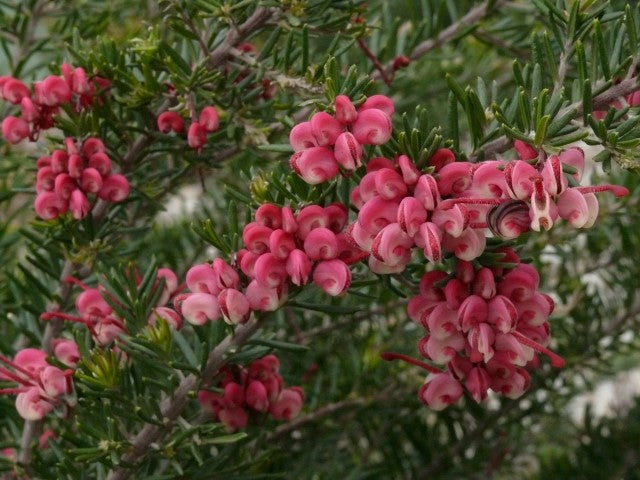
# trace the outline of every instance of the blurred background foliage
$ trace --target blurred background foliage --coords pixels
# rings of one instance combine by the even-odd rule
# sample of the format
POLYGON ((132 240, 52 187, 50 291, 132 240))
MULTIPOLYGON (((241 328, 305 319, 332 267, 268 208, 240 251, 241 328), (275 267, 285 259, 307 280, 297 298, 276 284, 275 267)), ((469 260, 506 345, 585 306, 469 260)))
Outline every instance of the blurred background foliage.
MULTIPOLYGON (((55 292, 64 261, 71 261, 90 285, 105 278, 112 286, 125 281, 127 264, 132 261, 141 271, 166 265, 183 275, 190 266, 228 252, 207 234, 206 219, 232 248, 254 207, 264 200, 304 203, 319 199, 342 199, 355 177, 309 192, 289 173, 287 135, 295 121, 332 102, 323 82, 345 79, 354 64, 349 91, 355 99, 367 92, 387 93, 396 103, 398 135, 403 111, 419 126, 419 152, 447 144, 466 157, 482 156, 487 145, 508 135, 509 142, 485 153, 512 159, 511 140, 540 131, 541 117, 534 110, 544 88, 563 110, 609 89, 637 64, 639 16, 636 4, 619 1, 518 0, 481 2, 461 0, 300 0, 24 1, 0 0, 0 72, 31 82, 69 62, 113 81, 112 101, 95 111, 69 116, 52 135, 24 148, 0 143, 0 351, 9 356, 22 346, 40 344, 43 327, 38 318, 55 292), (133 185, 128 202, 113 206, 103 218, 42 223, 32 214, 34 159, 51 150, 64 135, 99 135, 133 185), (187 115, 194 101, 198 107, 212 103, 221 110, 222 128, 212 136, 202 154, 184 148, 184 139, 158 134, 154 116, 168 106, 187 115), (275 13, 248 37, 257 53, 234 50, 214 62, 216 48, 230 31, 250 17, 258 4, 275 13), (386 68, 400 55, 412 58, 407 68, 387 72, 388 86, 358 43, 362 41, 386 68), (476 9, 484 9, 467 24, 464 18, 476 9), (558 75, 563 54, 567 72, 558 75)), ((562 226, 526 238, 519 250, 541 269, 542 287, 558 301, 552 320, 553 348, 567 359, 567 367, 558 372, 545 365, 535 374, 532 388, 518 401, 495 397, 480 406, 469 400, 441 412, 429 411, 415 395, 425 376, 409 366, 384 363, 378 353, 389 349, 413 355, 421 333, 406 317, 404 300, 424 266, 418 259, 402 281, 374 276, 359 267, 348 296, 335 300, 311 288, 266 320, 259 337, 290 343, 279 352, 287 384, 302 384, 307 396, 302 416, 290 424, 250 425, 244 438, 225 438, 222 426, 200 421, 197 401, 187 408, 174 430, 140 466, 133 478, 311 478, 315 479, 418 478, 635 479, 640 469, 640 384, 619 385, 609 415, 599 415, 576 399, 591 398, 600 383, 640 368, 640 298, 639 182, 636 171, 637 141, 619 145, 612 136, 627 119, 637 119, 620 137, 638 141, 637 107, 603 125, 604 135, 596 134, 590 105, 536 143, 549 150, 585 138, 588 159, 605 150, 604 163, 589 162, 593 182, 625 184, 632 193, 621 202, 601 196, 601 212, 595 227, 581 233, 562 226)), ((84 395, 72 418, 51 420, 59 436, 48 450, 36 450, 31 475, 40 478, 102 478, 119 460, 125 438, 153 417, 159 396, 175 385, 184 372, 170 366, 162 351, 139 353, 142 333, 132 340, 131 355, 144 360, 112 389, 78 388, 84 395)), ((174 360, 188 363, 191 353, 199 359, 225 335, 224 324, 202 332, 182 332, 193 353, 176 339, 168 339, 174 360)), ((22 426, 10 398, 0 396, 0 448, 18 447, 22 426)), ((236 353, 236 362, 264 355, 271 348, 249 344, 236 353)), ((86 349, 91 343, 81 327, 67 331, 86 349)), ((551 124, 563 115, 547 105, 551 124)), ((63 299, 63 308, 72 308, 73 298, 63 299)), ((12 467, 0 456, 0 470, 12 467)))

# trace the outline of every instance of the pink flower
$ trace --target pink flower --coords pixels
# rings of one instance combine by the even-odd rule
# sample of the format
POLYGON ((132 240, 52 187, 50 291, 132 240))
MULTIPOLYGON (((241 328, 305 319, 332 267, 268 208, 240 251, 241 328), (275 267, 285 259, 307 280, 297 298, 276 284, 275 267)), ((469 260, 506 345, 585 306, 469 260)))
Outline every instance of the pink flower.
POLYGON ((103 178, 103 185, 101 189, 98 193, 98 197, 105 201, 114 202, 120 202, 128 197, 130 188, 128 180, 123 175, 117 174, 112 174, 103 178))
POLYGON ((507 162, 503 171, 507 185, 507 191, 512 199, 523 200, 528 200, 534 191, 533 180, 540 177, 535 168, 523 160, 507 162))
POLYGON ((82 158, 79 154, 70 154, 68 159, 67 168, 69 175, 73 178, 78 179, 81 177, 84 166, 84 162, 82 158))
POLYGON ((488 306, 486 301, 481 297, 477 295, 470 295, 463 301, 458 310, 458 315, 461 327, 463 332, 468 332, 473 327, 487 320, 488 314, 488 306))
POLYGON ((463 395, 463 389, 460 382, 447 373, 437 374, 429 375, 426 382, 421 388, 419 392, 419 396, 420 400, 431 408, 437 411, 441 410, 452 404, 457 403, 463 395))
POLYGON ((327 295, 336 296, 343 294, 347 290, 351 282, 351 273, 349 267, 343 261, 336 259, 323 261, 317 264, 313 274, 313 280, 327 295))
POLYGON ((245 293, 247 299, 252 310, 269 311, 275 311, 280 305, 280 297, 278 289, 265 286, 254 279, 247 287, 245 293))
POLYGON ((106 316, 112 314, 112 308, 106 301, 98 289, 86 289, 76 297, 75 306, 77 311, 85 318, 92 316, 106 316))
POLYGON ((267 391, 264 385, 259 381, 254 380, 248 384, 245 394, 246 402, 249 407, 260 412, 266 412, 269 407, 269 401, 267 395, 267 391))
POLYGON ((447 148, 438 148, 429 159, 429 164, 435 168, 435 172, 439 172, 444 166, 449 164, 455 162, 455 157, 454 152, 447 148))
POLYGON ((423 253, 428 260, 434 263, 442 262, 443 256, 442 246, 441 244, 443 236, 442 232, 437 225, 431 222, 426 222, 421 225, 418 233, 415 238, 417 245, 423 248, 423 253))
POLYGON ((12 116, 6 116, 2 122, 2 132, 5 139, 12 144, 16 144, 29 136, 29 127, 27 123, 24 119, 12 116))
POLYGON ((211 267, 216 279, 216 283, 220 291, 226 288, 238 288, 240 281, 239 275, 233 268, 220 258, 215 258, 211 267))
POLYGON ((376 190, 381 197, 388 200, 398 199, 404 197, 406 194, 408 189, 401 175, 394 170, 389 168, 382 168, 375 173, 375 186, 376 190))
MULTIPOLYGON (((77 189, 77 185, 76 181, 67 174, 61 173, 56 176, 54 186, 54 191, 60 198, 65 200, 69 200, 73 192, 77 189)), ((43 180, 44 179, 40 178, 37 184, 37 190, 39 189, 41 191, 48 186, 43 180)), ((43 168, 37 174, 44 173, 45 169, 43 168)))
POLYGON ((40 379, 44 393, 49 396, 55 398, 59 396, 70 394, 72 390, 72 384, 68 374, 73 372, 71 370, 64 372, 58 368, 53 366, 45 366, 40 373, 40 379))
POLYGON ((433 211, 440 202, 441 198, 437 182, 431 175, 422 175, 418 180, 414 192, 414 196, 423 206, 428 211, 433 211))
POLYGON ((485 248, 486 244, 486 240, 485 236, 482 232, 472 228, 467 227, 460 237, 455 238, 447 234, 444 235, 442 245, 448 251, 453 252, 455 256, 462 260, 471 261, 481 255, 485 248))
POLYGON ((29 123, 33 123, 37 121, 40 115, 38 108, 30 98, 25 96, 20 102, 21 108, 21 115, 22 119, 29 123))
POLYGON ((255 254, 261 254, 267 252, 269 249, 270 241, 270 237, 273 231, 271 228, 261 225, 256 222, 253 222, 246 225, 243 230, 243 242, 246 248, 251 252, 255 254))
POLYGON ((458 315, 456 311, 450 308, 444 303, 440 302, 428 315, 426 319, 426 326, 428 326, 429 332, 435 339, 444 340, 457 332, 459 325, 458 315))
POLYGON ((350 125, 355 121, 357 117, 357 113, 355 108, 348 96, 342 95, 337 95, 334 101, 335 118, 342 124, 345 125, 350 125))
POLYGON ((342 132, 342 126, 339 121, 326 112, 318 112, 313 115, 310 122, 313 135, 316 140, 317 145, 323 147, 334 145, 338 137, 342 132))
POLYGON ((433 212, 432 218, 432 222, 439 227, 442 231, 455 238, 460 237, 468 225, 469 221, 469 216, 466 207, 463 205, 456 204, 451 208, 447 209, 437 206, 433 212))
POLYGON ((91 207, 87 198, 85 194, 79 189, 75 189, 71 194, 69 201, 69 209, 72 213, 74 219, 79 220, 83 219, 89 212, 91 207))
POLYGON ((254 268, 254 275, 256 280, 261 284, 269 288, 276 288, 284 284, 288 276, 286 269, 286 262, 270 253, 263 253, 256 261, 254 268))
POLYGON ((53 340, 53 354, 58 360, 69 367, 75 367, 80 358, 80 353, 77 344, 73 340, 58 338, 53 340))
MULTIPOLYGON (((68 156, 66 152, 62 150, 55 150, 52 154, 50 163, 51 169, 54 174, 58 174, 66 172, 67 168, 68 156)), ((95 168, 94 164, 90 166, 95 168)))
POLYGON ((338 253, 338 247, 336 235, 330 230, 322 227, 311 230, 304 240, 304 250, 310 260, 329 260, 335 258, 338 253))
POLYGON ((421 203, 415 197, 404 197, 397 208, 397 221, 400 226, 409 236, 413 238, 419 230, 421 225, 426 222, 427 216, 427 212, 421 203))
POLYGON ((230 324, 235 324, 244 323, 249 319, 250 311, 250 307, 249 302, 243 293, 234 289, 226 289, 221 291, 218 297, 218 303, 221 311, 226 322, 230 324))
POLYGON ((472 189, 475 195, 485 198, 489 198, 493 197, 500 198, 507 192, 507 186, 504 174, 500 167, 504 167, 504 162, 500 161, 483 161, 473 172, 472 189))
POLYGON ((372 95, 367 98, 364 103, 360 106, 359 110, 360 114, 364 111, 370 109, 376 109, 380 110, 390 117, 392 116, 395 110, 394 104, 392 100, 388 97, 384 95, 372 95))
POLYGON ((326 210, 322 207, 318 205, 310 205, 303 208, 298 214, 296 219, 298 227, 296 232, 298 237, 302 240, 305 240, 307 236, 314 228, 329 227, 329 219, 326 210))
POLYGON ((42 419, 55 408, 55 404, 50 401, 41 395, 39 388, 35 387, 31 387, 24 392, 18 394, 15 403, 16 409, 19 415, 26 420, 37 421, 42 419))
POLYGON ((489 324, 494 325, 501 333, 507 333, 512 330, 516 323, 518 316, 518 311, 512 302, 505 296, 499 294, 488 300, 488 312, 487 321, 489 324))
POLYGON ((188 129, 187 138, 188 143, 189 147, 196 149, 201 150, 205 144, 207 139, 207 133, 204 127, 199 123, 192 123, 188 129))
POLYGON ((437 363, 445 364, 454 358, 457 352, 465 347, 465 339, 463 335, 459 333, 455 333, 445 338, 437 338, 432 335, 423 339, 419 345, 419 350, 421 354, 437 363))
POLYGON ((374 197, 365 203, 358 213, 358 222, 362 228, 370 234, 375 235, 383 228, 391 223, 395 223, 397 219, 398 203, 394 201, 386 200, 381 197, 374 197))
POLYGON ((45 220, 49 220, 54 219, 65 213, 68 209, 67 205, 64 201, 54 193, 45 191, 38 194, 35 200, 35 210, 38 216, 45 220))
POLYGON ((198 123, 204 128, 206 132, 210 133, 216 131, 219 127, 219 116, 217 110, 212 106, 206 106, 201 111, 198 123))
POLYGON ((362 161, 363 151, 361 146, 352 133, 348 132, 344 132, 339 135, 335 141, 334 152, 336 161, 346 170, 353 171, 362 165, 362 161))
POLYGON ((72 93, 67 83, 61 77, 55 76, 48 76, 41 82, 36 83, 35 88, 37 102, 47 106, 57 106, 61 104, 70 102, 72 93))
POLYGON ((157 320, 162 319, 167 322, 167 324, 177 330, 180 330, 182 326, 182 317, 174 310, 170 308, 166 307, 155 307, 152 311, 147 320, 147 323, 152 326, 155 325, 157 320))
POLYGON ((520 140, 514 140, 514 147, 517 152, 520 159, 524 161, 537 158, 539 155, 538 151, 532 146, 529 144, 520 140))
POLYGON ((416 184, 420 176, 420 173, 415 164, 410 160, 408 156, 404 155, 400 155, 398 158, 398 164, 400 168, 403 180, 406 185, 412 186, 416 184))
POLYGON ((578 147, 572 147, 568 149, 563 151, 559 155, 560 161, 563 163, 576 168, 577 173, 573 174, 572 175, 576 181, 580 181, 583 171, 584 171, 585 161, 584 151, 578 147))
POLYGON ((276 402, 269 407, 270 414, 276 419, 288 421, 297 416, 302 407, 304 399, 304 392, 298 387, 291 387, 282 390, 276 402))
POLYGON ((590 221, 590 208, 584 195, 574 188, 568 188, 559 195, 557 203, 558 211, 560 217, 568 221, 574 228, 581 228, 590 221))
POLYGON ((294 171, 307 183, 314 185, 334 178, 339 172, 338 164, 332 152, 324 147, 311 147, 299 153, 294 154, 291 158, 291 165, 294 171))
POLYGON ((218 284, 216 275, 209 264, 202 264, 191 267, 186 274, 186 280, 187 286, 192 292, 201 293, 208 293, 213 295, 217 295, 221 289, 218 284))
POLYGON ((256 223, 272 229, 277 229, 282 227, 283 219, 283 212, 281 208, 276 205, 268 203, 264 203, 256 210, 255 215, 256 223))
POLYGON ((298 227, 296 219, 291 208, 287 206, 283 206, 281 211, 282 213, 282 229, 287 233, 291 234, 296 233, 298 227))
POLYGON ((83 191, 87 193, 96 193, 100 191, 102 187, 103 183, 102 176, 96 169, 90 167, 84 169, 81 176, 80 181, 80 185, 83 191))
POLYGON ((508 378, 492 377, 491 388, 495 391, 502 393, 506 397, 514 399, 518 398, 529 388, 530 382, 530 376, 528 372, 522 368, 517 368, 508 378))
POLYGON ((241 407, 232 407, 228 408, 226 407, 219 410, 218 415, 219 420, 224 424, 228 432, 233 432, 245 428, 248 422, 248 416, 245 410, 241 407))
POLYGON ((471 167, 473 165, 468 162, 453 162, 445 165, 439 170, 438 175, 437 187, 442 196, 447 196, 453 194, 458 194, 466 190, 471 186, 472 182, 471 167))
POLYGON ((23 98, 27 98, 30 97, 31 93, 27 86, 19 80, 11 77, 3 77, 6 79, 0 84, 1 88, 2 97, 7 101, 15 105, 19 104, 23 98))
POLYGON ((467 374, 465 381, 465 385, 471 394, 475 401, 479 403, 486 398, 488 390, 491 384, 491 378, 484 367, 476 366, 467 374))
POLYGON ((186 298, 182 304, 181 308, 182 314, 187 321, 194 325, 202 325, 211 320, 216 320, 220 318, 221 312, 220 306, 217 298, 213 295, 206 293, 193 293, 186 298))
POLYGON ((443 291, 447 305, 451 308, 457 310, 465 299, 469 296, 469 290, 468 286, 459 279, 455 278, 448 281, 443 290, 443 291))
POLYGON ((165 111, 158 116, 157 121, 157 126, 160 132, 167 134, 172 131, 176 133, 181 133, 184 129, 184 121, 178 113, 170 111, 165 111))
POLYGON ((494 297, 496 293, 496 286, 494 274, 489 268, 483 267, 476 272, 473 282, 473 293, 487 300, 488 300, 494 297))
POLYGON ((175 293, 178 286, 178 280, 176 275, 171 269, 167 268, 160 268, 157 272, 156 277, 158 281, 164 280, 164 284, 163 291, 160 297, 157 302, 157 305, 163 305, 167 303, 172 295, 175 293))
POLYGON ((550 194, 553 195, 561 194, 568 186, 568 181, 562 169, 562 164, 560 158, 554 155, 547 158, 543 165, 541 173, 545 190, 550 194))
POLYGON ((271 253, 277 258, 284 260, 286 260, 291 252, 297 248, 296 243, 293 236, 280 229, 276 229, 271 234, 269 238, 269 248, 271 253))
POLYGON ((410 259, 411 252, 410 249, 413 245, 413 241, 402 229, 399 224, 394 222, 386 226, 378 233, 373 242, 371 249, 372 254, 379 260, 385 263, 391 267, 402 265, 406 265, 410 259))
MULTIPOLYGON (((83 143, 82 148, 82 154, 86 157, 90 157, 95 154, 100 153, 105 153, 106 149, 104 144, 100 138, 95 137, 91 137, 86 139, 83 143)), ((78 152, 72 151, 68 151, 69 154, 78 152)), ((74 140, 68 139, 72 142, 74 140)))
POLYGON ((374 108, 362 110, 358 113, 358 117, 353 126, 353 133, 357 141, 363 145, 382 145, 390 140, 392 132, 392 127, 389 115, 381 110, 374 108))
POLYGON ((313 133, 311 122, 301 122, 293 127, 290 132, 289 139, 291 146, 295 152, 299 152, 309 148, 316 147, 318 146, 317 141, 313 133))
POLYGON ((526 264, 520 264, 504 276, 498 285, 498 293, 507 297, 511 300, 517 302, 529 300, 534 295, 539 283, 539 276, 534 267, 526 264))
POLYGON ((348 221, 348 212, 347 208, 344 204, 340 203, 332 203, 324 208, 327 220, 327 228, 336 234, 342 232, 346 225, 348 221))
POLYGON ((312 266, 311 262, 306 254, 302 251, 298 249, 294 249, 289 255, 286 262, 286 271, 290 278, 292 283, 298 286, 305 285, 308 281, 312 266))

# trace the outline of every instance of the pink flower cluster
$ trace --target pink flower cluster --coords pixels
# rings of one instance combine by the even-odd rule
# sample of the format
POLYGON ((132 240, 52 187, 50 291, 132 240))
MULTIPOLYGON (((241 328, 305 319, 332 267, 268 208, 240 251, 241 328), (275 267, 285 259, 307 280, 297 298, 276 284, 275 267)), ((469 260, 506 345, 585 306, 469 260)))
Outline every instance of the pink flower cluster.
POLYGON ((608 191, 619 197, 627 195, 629 191, 624 187, 613 185, 579 186, 585 163, 584 152, 576 146, 563 151, 558 155, 547 156, 543 150, 539 152, 523 142, 517 141, 515 147, 522 159, 508 162, 497 160, 487 161, 477 164, 458 162, 450 164, 456 168, 456 176, 450 199, 443 201, 442 208, 446 210, 464 205, 468 209, 472 222, 479 227, 487 227, 496 235, 506 239, 512 239, 530 230, 549 230, 560 217, 576 228, 589 228, 594 224, 600 207, 594 193, 608 191))
POLYGON ((218 257, 210 264, 196 265, 189 270, 186 277, 187 286, 193 293, 180 296, 181 312, 188 322, 198 325, 223 317, 230 325, 247 322, 251 311, 273 311, 280 307, 285 300, 290 283, 299 286, 305 285, 311 280, 329 295, 336 296, 345 292, 351 283, 351 273, 348 265, 362 259, 365 254, 353 246, 342 231, 347 223, 348 214, 345 205, 333 204, 326 207, 312 205, 302 208, 296 215, 289 206, 281 207, 271 204, 262 204, 255 213, 255 221, 246 225, 243 231, 244 248, 236 253, 236 269, 218 257), (246 276, 248 283, 244 289, 238 270, 246 276))
POLYGON ((304 396, 303 390, 299 387, 283 388, 283 379, 278 372, 280 363, 276 355, 268 355, 252 362, 247 368, 236 366, 228 366, 221 370, 222 377, 216 387, 223 390, 222 395, 208 390, 200 390, 198 398, 203 408, 213 413, 216 419, 224 424, 230 432, 245 428, 252 416, 257 418, 261 415, 268 412, 274 419, 288 421, 298 415, 302 407, 304 396))
MULTIPOLYGON (((117 338, 119 334, 127 332, 126 322, 116 314, 107 300, 107 297, 113 303, 117 303, 116 299, 108 297, 106 290, 101 286, 97 288, 91 288, 74 278, 69 276, 66 281, 76 284, 82 288, 83 292, 76 297, 75 306, 78 316, 71 315, 63 312, 57 311, 46 312, 41 315, 41 319, 50 320, 55 318, 86 325, 97 345, 105 346, 112 344, 117 338)), ((167 268, 160 268, 157 272, 157 286, 162 279, 164 283, 162 291, 148 319, 148 323, 153 326, 159 317, 163 319, 174 328, 180 329, 182 325, 182 317, 167 304, 178 292, 180 288, 177 277, 173 271, 167 268)))
POLYGON ((8 76, 0 76, 0 97, 6 101, 15 105, 20 105, 21 113, 20 117, 8 116, 2 121, 2 129, 3 135, 8 142, 13 144, 18 143, 26 138, 34 141, 38 138, 40 131, 52 128, 54 124, 53 117, 60 113, 60 106, 64 104, 74 105, 77 111, 93 105, 95 94, 110 87, 109 80, 96 76, 90 78, 82 68, 74 68, 67 64, 61 65, 62 77, 51 75, 34 84, 33 89, 29 89, 25 84, 18 79, 8 76))
POLYGON ((54 219, 69 211, 77 221, 83 218, 89 213, 91 208, 88 195, 94 195, 105 201, 119 202, 127 198, 130 188, 127 180, 123 175, 111 173, 111 163, 103 143, 99 138, 92 137, 85 140, 79 149, 73 138, 65 138, 65 150, 56 150, 49 156, 40 157, 36 163, 37 170, 35 209, 37 214, 45 220, 54 219))
POLYGON ((550 340, 549 316, 553 310, 554 303, 551 297, 538 291, 539 275, 533 266, 522 263, 515 252, 508 247, 497 251, 504 256, 494 267, 475 266, 470 262, 458 260, 455 275, 447 275, 445 271, 436 270, 426 273, 420 281, 420 294, 411 299, 408 305, 408 312, 411 319, 426 329, 427 335, 419 342, 418 349, 423 357, 436 363, 446 365, 447 373, 430 368, 431 375, 420 391, 420 398, 434 409, 441 409, 459 400, 463 393, 463 384, 477 403, 485 399, 489 388, 511 398, 517 398, 529 387, 530 377, 524 367, 535 367, 539 364, 535 353, 543 353, 549 356, 554 367, 562 367, 565 361, 545 348, 550 340), (506 269, 500 264, 516 265, 506 269))
MULTIPOLYGON (((217 110, 212 106, 207 106, 202 109, 198 120, 191 123, 187 133, 187 140, 189 147, 200 151, 206 143, 207 139, 207 134, 216 131, 219 127, 219 116, 217 110)), ((157 121, 157 127, 163 133, 167 134, 172 131, 179 134, 184 131, 184 120, 178 113, 171 111, 165 111, 158 116, 157 121)))
POLYGON ((29 348, 18 351, 13 360, 0 355, 0 382, 11 382, 19 385, 15 387, 0 389, 0 394, 17 394, 15 403, 18 414, 26 420, 39 420, 56 409, 61 415, 65 416, 69 408, 76 404, 72 380, 73 370, 79 358, 78 346, 72 340, 58 339, 53 344, 53 353, 57 360, 69 367, 64 370, 49 364, 46 360, 47 354, 41 350, 29 348))
POLYGON ((363 145, 381 145, 389 141, 392 131, 391 117, 394 112, 393 102, 387 96, 377 95, 369 97, 357 110, 349 98, 340 94, 335 100, 335 116, 325 112, 315 113, 310 121, 299 123, 292 128, 289 138, 291 145, 295 152, 290 161, 292 169, 308 184, 317 184, 332 179, 338 174, 341 166, 345 171, 353 171, 362 165, 363 145))

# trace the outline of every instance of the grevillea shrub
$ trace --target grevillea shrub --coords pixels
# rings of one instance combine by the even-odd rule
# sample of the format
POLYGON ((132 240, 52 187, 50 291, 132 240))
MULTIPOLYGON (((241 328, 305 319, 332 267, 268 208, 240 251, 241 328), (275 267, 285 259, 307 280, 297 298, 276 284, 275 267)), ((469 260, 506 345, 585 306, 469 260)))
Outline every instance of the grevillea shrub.
POLYGON ((306 2, 116 2, 99 3, 7 2, 1 7, 0 138, 0 474, 5 478, 585 478, 628 477, 637 463, 637 409, 616 405, 619 420, 602 420, 582 406, 598 381, 637 364, 640 267, 636 216, 640 134, 638 67, 640 12, 625 2, 536 1, 306 2))

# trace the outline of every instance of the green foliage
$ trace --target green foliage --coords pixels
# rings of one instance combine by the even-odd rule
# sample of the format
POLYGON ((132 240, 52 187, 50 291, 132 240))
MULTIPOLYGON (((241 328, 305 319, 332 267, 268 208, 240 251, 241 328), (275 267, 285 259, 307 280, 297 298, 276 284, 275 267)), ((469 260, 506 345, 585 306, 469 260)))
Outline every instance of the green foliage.
MULTIPOLYGON (((254 478, 611 478, 637 478, 639 414, 638 404, 614 417, 575 423, 566 413, 570 400, 616 372, 637 366, 640 271, 638 226, 640 113, 623 99, 635 89, 639 58, 640 9, 627 1, 544 1, 360 0, 164 0, 160 2, 0 0, 0 72, 31 81, 54 72, 63 60, 112 81, 101 105, 79 112, 67 109, 50 135, 31 149, 0 143, 0 351, 9 357, 22 347, 42 345, 45 326, 39 316, 52 308, 71 313, 78 288, 64 289, 64 277, 73 274, 106 288, 112 308, 128 327, 119 352, 95 346, 84 325, 65 325, 63 336, 76 340, 84 357, 74 376, 78 404, 67 417, 52 417, 46 424, 58 433, 46 449, 34 448, 30 465, 17 464, 0 455, 0 472, 16 471, 31 478, 107 478, 109 471, 123 467, 135 478, 254 478), (286 383, 301 384, 307 396, 301 422, 292 429, 265 416, 240 433, 230 433, 204 415, 195 398, 210 353, 235 331, 223 322, 177 331, 160 318, 153 327, 146 322, 164 284, 154 282, 158 267, 172 267, 182 279, 190 266, 219 256, 231 261, 242 244, 242 229, 258 205, 267 202, 299 208, 312 203, 350 202, 349 191, 361 180, 358 172, 311 188, 288 168, 290 127, 319 110, 331 111, 335 95, 346 94, 358 104, 375 91, 393 96, 397 109, 391 146, 371 148, 367 155, 408 154, 424 172, 435 149, 450 146, 461 161, 512 156, 512 141, 517 139, 552 153, 580 140, 593 148, 593 180, 627 185, 632 194, 618 206, 603 198, 597 226, 582 234, 563 227, 525 239, 519 250, 541 269, 544 291, 552 292, 559 304, 552 320, 554 346, 567 360, 567 367, 558 373, 543 365, 528 393, 519 400, 491 399, 489 406, 466 401, 441 413, 425 409, 415 395, 425 376, 416 370, 381 361, 379 353, 390 348, 413 356, 422 330, 406 319, 406 299, 416 293, 415 281, 425 269, 424 257, 414 258, 404 275, 376 276, 357 264, 348 297, 329 298, 315 287, 290 290, 287 305, 262 320, 254 337, 226 352, 225 361, 245 364, 270 352, 279 354, 286 383), (133 185, 130 199, 75 222, 69 214, 49 223, 33 219, 35 159, 56 149, 65 135, 83 139, 95 135, 103 139, 110 156, 133 185), (154 124, 158 113, 170 109, 193 121, 205 105, 216 105, 222 122, 201 152, 187 148, 184 135, 162 135, 154 124), (134 465, 125 460, 136 434, 148 427, 162 432, 134 465), (180 413, 170 420, 162 404, 189 378, 195 379, 180 413), (176 195, 195 191, 196 205, 179 216, 167 209, 176 195), (241 30, 258 8, 271 9, 269 18, 241 30), (394 72, 393 61, 402 54, 413 61, 394 72), (363 42, 384 68, 382 73, 362 49, 363 42), (486 11, 466 22, 467 14, 484 5, 486 11), (240 48, 245 41, 256 46, 254 54, 240 48)), ((23 426, 9 397, 0 397, 0 448, 19 449, 23 426)))

